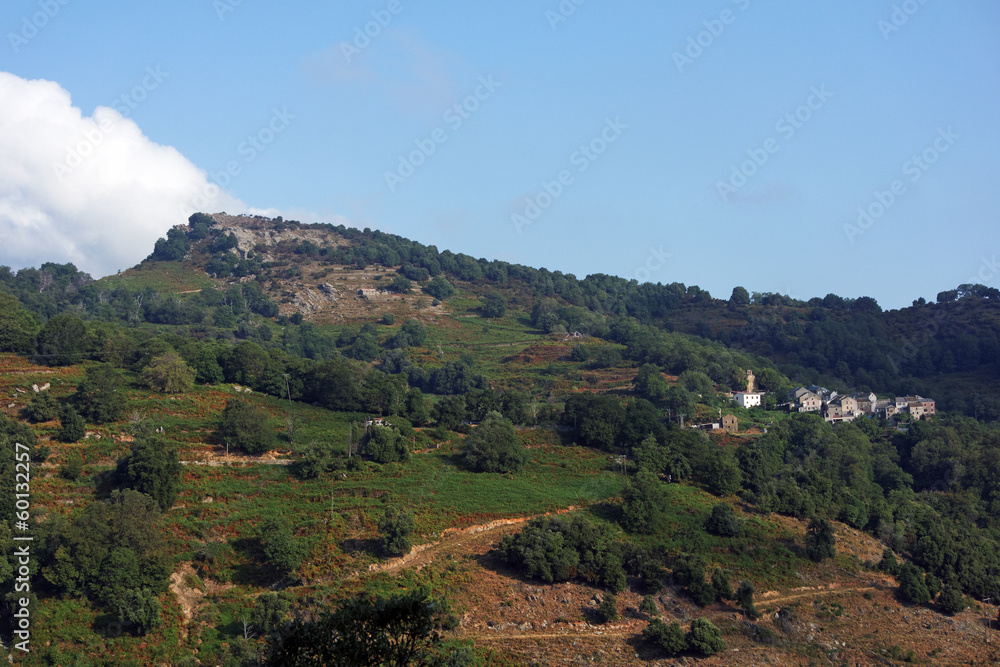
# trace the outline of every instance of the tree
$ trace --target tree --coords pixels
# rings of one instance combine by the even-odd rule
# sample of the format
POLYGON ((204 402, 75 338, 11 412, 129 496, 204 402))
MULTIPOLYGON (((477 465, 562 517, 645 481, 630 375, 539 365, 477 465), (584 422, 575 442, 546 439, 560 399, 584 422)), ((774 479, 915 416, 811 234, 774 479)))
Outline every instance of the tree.
POLYGON ((826 519, 814 517, 809 522, 805 538, 805 548, 807 556, 813 561, 818 562, 836 555, 835 540, 835 532, 831 523, 826 519))
POLYGON ((67 313, 61 313, 48 320, 38 333, 37 340, 37 350, 40 363, 52 366, 61 366, 79 363, 82 359, 86 341, 86 327, 83 321, 77 316, 67 313))
POLYGON ((251 454, 260 454, 270 449, 275 437, 275 433, 267 424, 269 416, 263 409, 239 399, 228 399, 224 408, 216 435, 219 440, 251 454))
POLYGON ((960 588, 950 583, 944 586, 941 592, 937 602, 942 611, 950 615, 956 614, 964 610, 966 606, 965 598, 960 588))
POLYGON ((480 313, 483 318, 501 318, 505 316, 506 312, 506 304, 501 294, 496 291, 491 291, 483 296, 480 308, 480 313))
POLYGON ((911 562, 906 562, 900 567, 898 576, 899 582, 899 593, 903 600, 915 604, 925 604, 930 601, 930 594, 924 580, 924 574, 922 570, 911 562))
POLYGON ((166 393, 178 393, 188 390, 192 385, 196 374, 190 369, 185 361, 173 350, 156 357, 143 369, 140 377, 144 383, 154 390, 166 393))
POLYGON ((29 353, 35 346, 35 336, 39 329, 39 325, 34 315, 22 307, 17 297, 0 291, 0 352, 11 352, 21 354, 29 353))
POLYGON ((662 529, 665 518, 663 486, 656 475, 646 470, 638 473, 623 493, 624 500, 622 508, 622 523, 626 530, 633 533, 654 533, 662 529))
POLYGON ((429 591, 419 589, 408 593, 379 598, 366 595, 349 598, 334 612, 324 612, 307 620, 301 618, 282 626, 269 642, 264 664, 277 667, 312 667, 316 665, 327 665, 335 667, 358 667, 372 665, 387 665, 425 667, 446 666, 445 658, 439 654, 441 639, 437 629, 446 611, 445 604, 430 597, 429 591))
POLYGON ((759 613, 756 608, 753 600, 755 591, 754 587, 750 581, 742 580, 735 594, 736 603, 743 611, 747 618, 751 619, 755 619, 759 617, 759 613))
POLYGON ((427 285, 423 287, 423 291, 427 294, 439 300, 444 301, 455 293, 455 289, 443 276, 439 275, 433 278, 427 285))
POLYGON ((59 406, 53 394, 49 391, 42 391, 35 395, 28 403, 25 409, 25 415, 33 422, 37 423, 46 422, 56 418, 59 413, 59 406))
POLYGON ((687 646, 692 650, 697 651, 707 656, 717 653, 725 649, 725 644, 721 637, 721 634, 718 628, 708 620, 703 618, 693 620, 686 637, 687 646))
POLYGON ((377 463, 391 463, 408 461, 411 455, 406 443, 397 430, 391 427, 377 426, 372 426, 371 430, 362 450, 362 454, 369 457, 377 463))
POLYGON ((747 290, 741 286, 736 286, 733 290, 728 303, 731 308, 745 307, 750 305, 750 296, 747 290))
POLYGON ((115 479, 121 487, 129 488, 152 497, 164 512, 172 507, 177 497, 181 467, 176 450, 168 446, 162 438, 151 435, 143 435, 134 441, 128 454, 117 462, 115 479))
POLYGON ((477 472, 512 473, 520 472, 523 468, 526 460, 526 455, 520 439, 516 434, 513 424, 496 411, 487 414, 486 419, 466 436, 463 448, 463 458, 466 466, 477 472))
POLYGON ((381 535, 381 546, 384 553, 391 556, 403 556, 411 550, 410 536, 415 528, 414 518, 410 513, 395 507, 388 507, 377 525, 381 535))
POLYGON ((126 401, 124 377, 108 363, 87 367, 84 380, 79 384, 71 399, 80 414, 91 422, 99 424, 119 420, 124 412, 126 401))
POLYGON ((271 516, 264 519, 260 527, 259 536, 263 549, 263 553, 267 561, 281 573, 286 574, 294 572, 299 566, 304 557, 304 547, 293 535, 285 518, 278 516, 271 516))
POLYGON ((71 405, 65 403, 60 412, 60 421, 61 427, 56 436, 59 441, 66 443, 76 442, 82 439, 86 433, 86 428, 84 419, 75 411, 71 405))
POLYGON ((658 402, 666 398, 671 387, 664 378, 660 367, 652 364, 645 364, 640 367, 634 382, 634 391, 635 395, 645 398, 653 402, 658 402))
POLYGON ((137 634, 144 635, 162 626, 162 607, 156 594, 148 588, 133 588, 123 591, 117 599, 117 608, 119 620, 124 626, 134 628, 137 634))
POLYGON ((406 400, 406 415, 408 420, 415 426, 421 426, 427 423, 430 419, 430 415, 427 406, 427 402, 423 394, 419 388, 413 387, 408 392, 406 400))
POLYGON ((83 469, 83 459, 79 452, 72 451, 67 454, 59 471, 60 476, 71 481, 76 481, 82 475, 83 469))
POLYGON ((673 622, 668 625, 663 620, 655 619, 643 630, 642 636, 644 640, 655 644, 665 651, 668 656, 675 656, 687 650, 688 646, 687 640, 678 622, 673 622))
POLYGON ((713 506, 712 512, 705 525, 707 531, 715 535, 726 537, 736 537, 742 534, 743 527, 743 523, 737 516, 731 505, 724 503, 719 503, 713 506))
POLYGON ((257 597, 256 603, 250 615, 250 623, 261 633, 266 634, 276 631, 280 626, 290 607, 286 594, 264 593, 257 597))
POLYGON ((719 448, 714 453, 708 464, 709 491, 717 495, 722 496, 738 492, 741 488, 742 474, 738 463, 732 450, 728 448, 719 448))
POLYGON ((463 423, 466 411, 464 398, 461 396, 450 396, 444 398, 434 405, 432 411, 432 415, 435 421, 449 430, 455 430, 463 423))
POLYGON ((606 624, 618 620, 619 616, 616 598, 614 594, 608 593, 603 596, 597 611, 598 616, 601 622, 606 624))
POLYGON ((887 547, 883 551, 881 559, 877 566, 879 570, 886 573, 894 576, 898 573, 899 563, 891 548, 887 547))
POLYGON ((734 599, 735 595, 732 589, 728 575, 722 569, 716 569, 713 573, 711 581, 715 594, 716 600, 729 600, 734 599))

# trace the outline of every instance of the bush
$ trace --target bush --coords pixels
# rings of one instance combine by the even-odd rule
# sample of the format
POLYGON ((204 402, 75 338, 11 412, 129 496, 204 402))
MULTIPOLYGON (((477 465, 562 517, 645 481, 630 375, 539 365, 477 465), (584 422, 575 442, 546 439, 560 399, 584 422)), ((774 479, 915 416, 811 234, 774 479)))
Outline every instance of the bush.
POLYGON ((655 644, 665 651, 670 656, 675 656, 688 649, 687 640, 679 624, 675 622, 668 624, 659 619, 655 619, 643 631, 642 636, 644 640, 655 644))
POLYGON ((35 423, 47 422, 56 418, 59 413, 59 406, 54 396, 48 391, 44 391, 35 395, 28 403, 25 409, 25 416, 31 421, 35 423))
POLYGON ((742 534, 743 528, 743 524, 729 504, 723 503, 719 503, 713 506, 711 515, 706 521, 705 527, 708 532, 723 537, 736 537, 742 534))
POLYGON ((655 533, 663 527, 664 519, 664 497, 663 486, 656 475, 646 471, 638 473, 623 493, 622 524, 625 529, 633 533, 655 533))
POLYGON ((286 520, 281 517, 268 517, 262 522, 259 535, 266 560, 280 572, 285 574, 293 572, 297 569, 304 557, 304 547, 292 534, 286 520))
POLYGON ((68 453, 59 471, 60 476, 71 481, 75 481, 81 477, 83 470, 83 458, 78 452, 73 451, 68 453))
POLYGON ((725 644, 721 637, 719 629, 707 619, 700 618, 694 620, 686 636, 686 640, 687 644, 690 649, 701 653, 706 656, 715 654, 725 649, 725 644))
POLYGON ((129 454, 118 461, 115 473, 116 483, 123 488, 130 488, 151 497, 158 503, 161 510, 166 511, 172 506, 177 497, 181 467, 176 450, 168 446, 162 438, 151 436, 144 436, 133 442, 129 454))
POLYGON ((194 382, 195 374, 181 357, 173 350, 153 358, 143 370, 140 377, 145 384, 154 390, 166 393, 179 393, 189 389, 194 382))
POLYGON ((747 618, 752 619, 756 619, 760 615, 755 606, 753 599, 755 590, 751 582, 743 580, 736 592, 735 597, 737 604, 743 611, 747 618))
POLYGON ((434 277, 427 285, 423 287, 423 292, 435 298, 442 301, 447 299, 455 293, 455 289, 444 277, 439 275, 434 277))
POLYGON ((899 594, 904 601, 916 604, 924 604, 930 601, 930 593, 924 581, 924 572, 918 567, 909 562, 903 564, 899 571, 899 594))
POLYGON ((643 598, 639 606, 639 611, 651 618, 658 616, 659 612, 655 599, 652 595, 645 595, 643 598))
POLYGON ((162 607, 156 595, 148 588, 141 589, 131 589, 124 591, 117 601, 118 618, 123 625, 134 628, 137 634, 144 635, 162 626, 162 607))
POLYGON ((887 546, 883 551, 882 557, 877 566, 878 570, 894 576, 899 572, 899 563, 892 550, 887 546))
POLYGON ((473 429, 465 439, 463 450, 464 463, 472 470, 478 472, 515 473, 522 470, 526 459, 526 455, 520 439, 517 435, 512 423, 497 412, 490 412, 479 426, 473 429))
POLYGON ((411 550, 412 545, 409 538, 415 528, 414 518, 410 513, 391 506, 385 512, 379 522, 378 527, 381 534, 381 547, 384 553, 391 556, 403 556, 411 550))
POLYGON ((597 611, 598 616, 601 623, 609 623, 618 620, 619 616, 616 598, 613 594, 605 594, 602 599, 597 611))
POLYGON ((237 399, 229 399, 226 403, 216 435, 220 441, 251 454, 260 454, 270 450, 275 438, 275 432, 267 425, 269 415, 261 408, 252 405, 245 401, 237 399))
POLYGON ((266 593, 259 596, 250 615, 250 622, 257 631, 263 634, 268 634, 278 629, 290 607, 289 601, 284 596, 273 593, 266 593))

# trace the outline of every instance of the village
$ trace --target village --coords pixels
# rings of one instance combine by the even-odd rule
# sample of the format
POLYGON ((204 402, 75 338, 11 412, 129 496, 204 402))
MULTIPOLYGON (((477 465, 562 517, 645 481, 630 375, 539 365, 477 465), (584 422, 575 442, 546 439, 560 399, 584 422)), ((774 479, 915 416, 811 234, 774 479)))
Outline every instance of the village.
MULTIPOLYGON (((934 415, 936 411, 935 400, 919 396, 906 396, 890 398, 878 398, 874 392, 845 394, 821 386, 813 385, 809 387, 798 387, 788 392, 783 403, 776 404, 777 409, 792 412, 817 412, 829 423, 849 422, 859 417, 868 417, 891 421, 896 420, 898 415, 907 415, 911 421, 934 415)), ((747 390, 731 393, 730 398, 738 405, 746 409, 763 407, 766 392, 757 390, 755 377, 752 370, 747 370, 747 390)), ((722 415, 719 423, 693 424, 692 428, 703 430, 720 430, 731 433, 738 433, 738 419, 734 414, 722 415)))

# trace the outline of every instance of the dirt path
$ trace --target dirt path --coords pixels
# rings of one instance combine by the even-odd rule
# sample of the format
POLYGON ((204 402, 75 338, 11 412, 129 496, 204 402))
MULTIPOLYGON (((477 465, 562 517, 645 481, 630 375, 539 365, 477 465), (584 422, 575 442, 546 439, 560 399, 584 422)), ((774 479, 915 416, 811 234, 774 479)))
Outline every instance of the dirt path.
POLYGON ((761 607, 803 598, 832 594, 843 592, 852 592, 875 591, 880 589, 875 586, 847 586, 843 587, 819 588, 814 590, 793 595, 776 598, 758 598, 755 602, 757 606, 761 607))
POLYGON ((441 551, 453 549, 463 546, 475 540, 484 534, 503 528, 523 524, 534 518, 541 516, 550 516, 556 514, 564 514, 579 509, 576 505, 565 509, 543 514, 507 519, 501 519, 484 524, 458 529, 445 529, 439 541, 415 546, 408 555, 381 563, 371 564, 368 569, 368 573, 385 572, 394 572, 415 567, 420 568, 433 561, 441 551))

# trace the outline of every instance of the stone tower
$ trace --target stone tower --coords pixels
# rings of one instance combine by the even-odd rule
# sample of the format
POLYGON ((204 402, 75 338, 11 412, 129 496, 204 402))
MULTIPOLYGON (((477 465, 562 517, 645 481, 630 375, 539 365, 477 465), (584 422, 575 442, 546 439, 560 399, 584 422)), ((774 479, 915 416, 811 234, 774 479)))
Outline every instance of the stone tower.
POLYGON ((756 393, 755 382, 755 377, 751 369, 747 369, 747 386, 746 393, 756 393))

